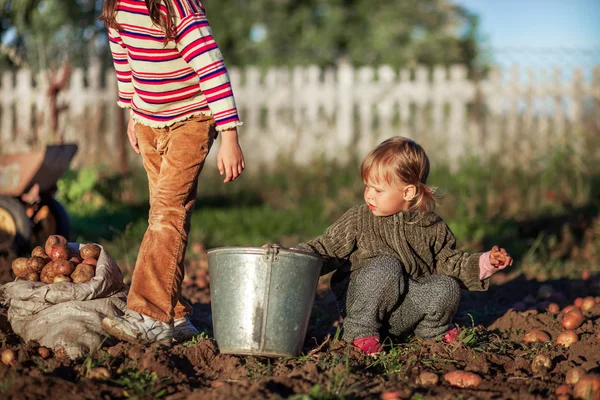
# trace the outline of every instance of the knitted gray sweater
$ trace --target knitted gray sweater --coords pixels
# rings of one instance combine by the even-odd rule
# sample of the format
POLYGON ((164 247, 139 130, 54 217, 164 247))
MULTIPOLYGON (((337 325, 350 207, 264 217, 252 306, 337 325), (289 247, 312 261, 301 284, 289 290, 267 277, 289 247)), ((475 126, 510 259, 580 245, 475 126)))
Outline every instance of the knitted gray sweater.
POLYGON ((294 247, 304 250, 312 251, 326 259, 322 274, 336 270, 349 273, 351 277, 359 269, 368 263, 371 258, 383 255, 389 255, 400 260, 409 276, 414 279, 427 275, 437 274, 455 277, 464 288, 473 291, 487 290, 489 286, 489 278, 483 281, 479 280, 479 258, 481 253, 471 254, 455 249, 456 239, 443 219, 434 212, 418 213, 403 211, 387 217, 378 217, 373 215, 366 204, 350 209, 338 220, 326 229, 323 235, 294 247))

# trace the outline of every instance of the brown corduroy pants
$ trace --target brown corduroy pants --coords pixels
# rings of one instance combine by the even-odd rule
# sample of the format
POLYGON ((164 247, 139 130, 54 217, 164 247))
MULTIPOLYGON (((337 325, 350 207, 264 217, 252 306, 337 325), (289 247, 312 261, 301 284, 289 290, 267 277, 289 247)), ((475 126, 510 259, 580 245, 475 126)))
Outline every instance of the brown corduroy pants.
POLYGON ((197 116, 164 128, 154 128, 138 124, 134 126, 144 166, 148 176, 150 199, 149 225, 142 241, 133 273, 131 286, 128 295, 127 308, 166 323, 191 314, 191 306, 181 298, 181 286, 184 275, 184 261, 192 214, 197 194, 197 180, 216 135, 215 124, 212 116, 197 116))

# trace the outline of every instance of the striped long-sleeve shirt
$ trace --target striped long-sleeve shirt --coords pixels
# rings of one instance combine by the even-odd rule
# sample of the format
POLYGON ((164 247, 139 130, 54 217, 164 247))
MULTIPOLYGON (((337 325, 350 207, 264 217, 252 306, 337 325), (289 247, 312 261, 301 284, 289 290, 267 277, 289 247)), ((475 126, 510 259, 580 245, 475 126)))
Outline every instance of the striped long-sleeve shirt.
MULTIPOLYGON (((139 123, 153 127, 164 127, 198 114, 213 115, 218 131, 241 126, 228 74, 220 51, 214 39, 202 5, 199 0, 172 0, 175 26, 175 39, 165 44, 163 31, 151 21, 144 0, 118 0, 116 19, 120 29, 109 28, 109 40, 118 82, 119 106, 131 108, 132 117, 139 123)), ((161 11, 166 15, 164 4, 161 11)))

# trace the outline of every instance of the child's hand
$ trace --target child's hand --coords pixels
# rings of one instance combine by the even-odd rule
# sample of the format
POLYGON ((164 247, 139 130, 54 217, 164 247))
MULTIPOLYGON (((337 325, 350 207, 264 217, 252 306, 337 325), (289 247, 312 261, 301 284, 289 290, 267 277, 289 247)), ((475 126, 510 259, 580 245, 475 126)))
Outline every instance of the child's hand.
POLYGON ((508 254, 504 248, 499 248, 498 246, 494 246, 491 251, 489 256, 490 264, 495 268, 502 269, 513 264, 513 258, 508 254))
POLYGON ((217 157, 217 166, 221 175, 225 174, 225 183, 235 180, 242 172, 245 168, 245 163, 243 154, 238 142, 237 129, 231 129, 220 132, 221 143, 217 157))

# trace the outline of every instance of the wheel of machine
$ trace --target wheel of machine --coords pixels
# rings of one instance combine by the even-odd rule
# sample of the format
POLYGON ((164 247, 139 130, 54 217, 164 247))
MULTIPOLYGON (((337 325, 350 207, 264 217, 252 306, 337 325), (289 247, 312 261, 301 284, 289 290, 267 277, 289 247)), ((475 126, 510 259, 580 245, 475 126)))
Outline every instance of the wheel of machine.
POLYGON ((52 196, 43 196, 37 209, 32 216, 32 219, 34 223, 34 243, 42 245, 50 235, 61 235, 68 239, 70 228, 70 219, 64 207, 52 196))
POLYGON ((28 246, 32 233, 31 221, 26 212, 26 209, 20 201, 12 197, 0 196, 0 249, 11 249, 17 252, 25 250, 28 246))

